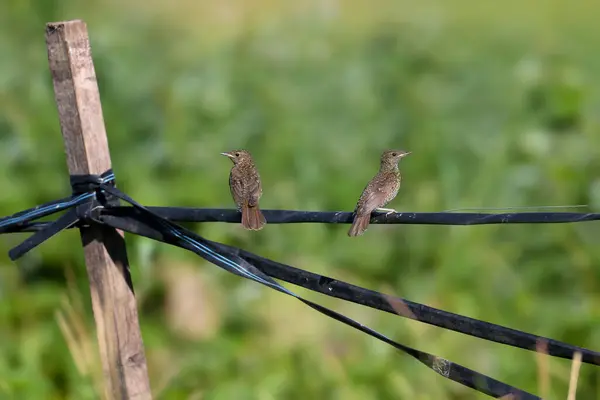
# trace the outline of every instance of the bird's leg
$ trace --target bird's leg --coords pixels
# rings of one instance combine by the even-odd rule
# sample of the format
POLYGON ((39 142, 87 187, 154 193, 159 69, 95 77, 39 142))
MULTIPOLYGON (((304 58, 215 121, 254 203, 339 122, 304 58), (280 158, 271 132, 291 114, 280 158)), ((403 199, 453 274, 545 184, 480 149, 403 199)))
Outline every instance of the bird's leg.
POLYGON ((376 208, 374 211, 382 213, 384 212, 387 214, 385 214, 386 216, 389 215, 393 213, 397 213, 398 212, 394 209, 384 208, 376 208))

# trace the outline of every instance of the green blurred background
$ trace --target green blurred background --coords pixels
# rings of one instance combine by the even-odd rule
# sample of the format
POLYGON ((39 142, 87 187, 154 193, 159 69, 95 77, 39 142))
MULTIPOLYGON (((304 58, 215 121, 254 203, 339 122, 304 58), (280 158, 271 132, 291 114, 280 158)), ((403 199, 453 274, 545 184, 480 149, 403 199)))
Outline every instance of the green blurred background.
MULTIPOLYGON (((368 179, 376 172, 381 151, 392 146, 414 152, 400 163, 404 173, 403 189, 391 206, 401 211, 428 212, 459 208, 587 204, 589 210, 600 210, 600 52, 598 47, 600 3, 588 1, 470 1, 340 0, 295 2, 268 0, 232 1, 0 0, 0 216, 69 194, 65 159, 46 56, 44 23, 79 18, 87 21, 118 186, 146 205, 233 207, 226 181, 231 163, 218 153, 235 148, 248 148, 254 155, 264 182, 263 208, 351 210, 368 179)), ((288 297, 230 275, 184 251, 128 235, 128 243, 153 394, 156 399, 483 399, 487 397, 446 380, 390 347, 323 316, 288 297)), ((348 225, 269 225, 257 234, 243 231, 239 225, 207 223, 193 227, 207 238, 232 244, 280 261, 443 309, 600 351, 600 227, 597 223, 460 227, 424 226, 373 226, 363 238, 347 238, 348 225)), ((78 233, 66 231, 14 264, 5 253, 25 235, 0 236, 0 399, 100 399, 99 363, 87 282, 78 233)), ((408 345, 441 356, 550 399, 566 399, 570 361, 547 358, 549 388, 540 383, 536 354, 491 343, 309 293, 305 294, 408 345)), ((583 364, 579 378, 578 399, 600 398, 600 369, 583 364)))

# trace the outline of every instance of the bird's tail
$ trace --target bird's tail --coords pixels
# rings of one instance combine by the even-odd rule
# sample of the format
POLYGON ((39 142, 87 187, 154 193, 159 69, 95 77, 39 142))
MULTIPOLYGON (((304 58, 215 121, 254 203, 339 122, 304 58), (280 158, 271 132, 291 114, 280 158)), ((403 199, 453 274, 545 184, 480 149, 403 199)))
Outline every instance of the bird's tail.
POLYGON ((258 205, 252 207, 244 204, 241 209, 242 216, 241 217, 241 223, 244 228, 251 230, 261 230, 266 223, 266 219, 260 210, 258 205))
POLYGON ((351 227, 348 232, 348 236, 352 237, 354 236, 358 236, 364 233, 368 227, 370 222, 370 214, 362 215, 356 214, 351 227))

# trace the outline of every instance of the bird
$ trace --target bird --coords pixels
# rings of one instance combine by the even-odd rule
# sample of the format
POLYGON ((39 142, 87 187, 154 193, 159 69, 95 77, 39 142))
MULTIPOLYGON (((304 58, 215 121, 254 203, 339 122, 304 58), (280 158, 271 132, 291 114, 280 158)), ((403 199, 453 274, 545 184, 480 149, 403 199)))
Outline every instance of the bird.
POLYGON ((230 172, 229 179, 229 183, 231 194, 241 214, 241 224, 245 229, 252 230, 261 230, 266 223, 266 220, 259 207, 259 201, 262 195, 262 188, 260 176, 250 153, 246 150, 235 150, 221 153, 221 155, 229 157, 234 164, 230 172))
POLYGON ((386 216, 397 211, 396 210, 383 207, 396 197, 400 187, 401 180, 401 176, 398 165, 400 159, 412 153, 402 150, 392 150, 385 150, 381 155, 379 172, 371 180, 364 189, 357 203, 354 213, 355 214, 351 228, 348 232, 348 236, 352 237, 362 235, 366 230, 370 222, 370 216, 373 211, 386 212, 386 216))

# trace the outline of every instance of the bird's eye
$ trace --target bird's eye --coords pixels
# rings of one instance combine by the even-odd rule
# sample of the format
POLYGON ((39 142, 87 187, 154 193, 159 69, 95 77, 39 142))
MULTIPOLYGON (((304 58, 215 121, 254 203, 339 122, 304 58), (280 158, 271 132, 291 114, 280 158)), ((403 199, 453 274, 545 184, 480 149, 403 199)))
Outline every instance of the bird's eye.
POLYGON ((239 151, 238 153, 237 151, 235 154, 236 157, 239 157, 240 155, 239 151))
POLYGON ((393 151, 392 156, 397 156, 398 155, 395 151, 394 153, 393 151))

